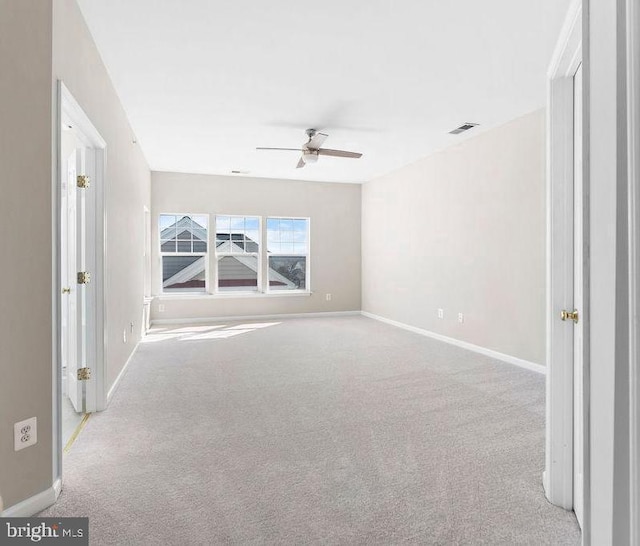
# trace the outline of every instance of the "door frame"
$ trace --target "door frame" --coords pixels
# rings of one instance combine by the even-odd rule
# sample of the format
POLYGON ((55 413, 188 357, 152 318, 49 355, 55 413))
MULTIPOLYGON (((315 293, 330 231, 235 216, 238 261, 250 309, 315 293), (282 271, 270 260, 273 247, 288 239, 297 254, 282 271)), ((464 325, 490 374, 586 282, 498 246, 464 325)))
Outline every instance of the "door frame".
MULTIPOLYGON (((583 13, 581 0, 574 0, 568 11, 548 72, 547 147, 547 350, 546 403, 546 454, 543 481, 546 496, 550 502, 569 510, 573 508, 573 419, 574 415, 573 344, 573 328, 559 318, 562 309, 573 309, 573 229, 573 196, 574 100, 573 77, 583 58, 582 40, 583 13)), ((588 268, 589 228, 588 202, 589 198, 588 169, 583 168, 583 253, 584 257, 583 308, 579 310, 584 331, 583 350, 583 429, 584 482, 583 537, 587 535, 590 518, 589 399, 589 272, 588 268)), ((588 162, 588 149, 585 138, 589 134, 587 124, 583 122, 583 161, 588 162)), ((588 88, 588 68, 583 62, 584 91, 588 88)), ((583 121, 587 121, 584 112, 588 101, 583 98, 583 121)))
POLYGON ((106 168, 106 142, 62 81, 58 80, 56 84, 52 136, 53 143, 52 182, 52 315, 53 326, 52 330, 53 358, 52 368, 53 430, 53 467, 54 481, 62 478, 62 433, 61 429, 62 379, 60 371, 61 353, 61 330, 60 317, 62 290, 60 271, 61 265, 61 240, 60 221, 63 166, 61 160, 61 134, 63 122, 71 124, 82 134, 91 153, 87 154, 87 169, 91 178, 91 186, 95 193, 94 222, 87 223, 86 239, 95 251, 87 254, 86 268, 92 273, 91 283, 94 288, 94 325, 87 333, 87 356, 91 359, 92 379, 86 385, 86 400, 88 411, 98 411, 106 408, 106 328, 105 303, 106 225, 105 194, 106 168))
POLYGON ((629 230, 629 330, 630 414, 629 418, 630 450, 630 544, 640 544, 640 278, 640 92, 640 8, 635 0, 626 0, 626 32, 627 36, 626 51, 627 56, 628 162, 629 230))

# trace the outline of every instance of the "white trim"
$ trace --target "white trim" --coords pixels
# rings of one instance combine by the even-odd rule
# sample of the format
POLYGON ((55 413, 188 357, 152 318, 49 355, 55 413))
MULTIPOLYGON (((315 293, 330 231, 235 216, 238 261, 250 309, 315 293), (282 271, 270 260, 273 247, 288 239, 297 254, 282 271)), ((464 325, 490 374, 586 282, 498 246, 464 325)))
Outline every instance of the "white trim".
POLYGON ((363 316, 406 330, 421 335, 428 337, 468 350, 520 367, 543 375, 547 374, 544 366, 490 349, 486 348, 467 342, 446 336, 390 319, 364 311, 360 311, 363 316))
POLYGON ((298 296, 307 297, 313 295, 313 292, 298 290, 283 290, 279 292, 274 291, 269 293, 261 292, 231 291, 219 293, 196 294, 192 293, 167 293, 152 297, 160 301, 188 299, 188 300, 199 299, 218 299, 241 298, 262 298, 285 297, 293 297, 298 296))
MULTIPOLYGON (((58 80, 59 89, 61 94, 60 99, 62 108, 61 113, 61 122, 70 124, 89 140, 84 144, 88 146, 102 149, 106 148, 107 144, 84 111, 62 80, 58 80)), ((60 125, 56 129, 60 131, 60 125)))
POLYGON ((56 501, 59 496, 61 492, 62 488, 62 481, 61 479, 57 479, 52 486, 54 490, 56 501))
POLYGON ((582 0, 573 0, 566 14, 564 23, 559 35, 556 47, 552 56, 547 74, 548 79, 551 80, 561 77, 572 77, 582 60, 582 0))
MULTIPOLYGON (((548 70, 547 149, 547 326, 546 432, 545 469, 543 478, 545 493, 550 502, 569 510, 573 507, 573 325, 559 320, 562 309, 573 309, 574 289, 573 239, 574 225, 573 217, 574 203, 573 186, 574 166, 573 143, 574 94, 573 77, 582 60, 582 1, 574 0, 570 7, 548 70)), ((589 339, 586 309, 580 309, 580 320, 584 322, 585 340, 589 339)), ((588 477, 588 468, 584 469, 585 484, 588 477)), ((588 405, 588 396, 584 396, 585 409, 588 405)), ((589 233, 584 231, 585 243, 589 233)), ((585 367, 589 357, 585 354, 585 367)), ((585 445, 589 435, 585 434, 585 445)))
POLYGON ((5 518, 12 517, 32 517, 55 503, 61 491, 61 480, 57 479, 49 488, 6 509, 2 512, 1 517, 5 518))
POLYGON ((264 224, 264 245, 265 250, 263 259, 267 273, 266 283, 266 287, 263 287, 263 291, 267 294, 278 293, 278 289, 272 290, 270 286, 269 273, 269 257, 288 256, 304 257, 306 266, 305 277, 305 291, 311 291, 311 217, 293 216, 266 216, 264 224), (304 220, 307 222, 306 241, 306 253, 302 254, 298 253, 270 253, 268 250, 268 222, 270 219, 285 220, 304 220))
POLYGON ((122 379, 126 373, 131 362, 139 347, 139 342, 133 350, 129 356, 125 364, 121 370, 113 383, 109 389, 106 397, 106 401, 107 407, 111 402, 112 398, 117 390, 118 387, 122 379))
POLYGON ((630 444, 630 544, 640 544, 640 278, 640 89, 640 8, 636 0, 626 0, 627 36, 627 97, 628 119, 628 176, 629 216, 629 352, 629 383, 630 409, 629 422, 630 444))
MULTIPOLYGON (((159 283, 158 294, 164 294, 165 284, 163 280, 163 260, 164 256, 182 257, 199 256, 205 258, 205 265, 204 269, 205 277, 205 287, 203 291, 197 291, 192 289, 185 289, 185 293, 190 293, 201 296, 203 292, 207 294, 211 287, 210 266, 211 254, 210 249, 211 235, 211 215, 208 213, 183 213, 161 212, 156 215, 156 221, 155 232, 157 235, 157 246, 159 270, 159 283), (207 252, 162 252, 162 230, 160 230, 160 222, 162 216, 179 216, 192 218, 195 216, 205 216, 207 225, 205 229, 207 234, 206 243, 207 252)), ((150 230, 151 242, 153 238, 152 232, 153 228, 153 215, 150 215, 150 230)), ((150 257, 151 270, 150 274, 153 278, 153 259, 150 257)), ((151 277, 150 282, 150 287, 153 293, 153 282, 151 277)))
POLYGON ((59 311, 61 307, 61 268, 60 261, 61 249, 60 245, 61 237, 60 207, 61 197, 61 191, 59 179, 61 153, 61 132, 62 116, 60 84, 56 83, 52 90, 55 109, 52 113, 52 151, 51 208, 52 224, 51 228, 52 238, 52 284, 51 288, 52 314, 52 363, 52 474, 52 479, 57 482, 62 478, 62 419, 61 415, 62 381, 60 366, 61 358, 61 326, 59 318, 59 311))
MULTIPOLYGON (((264 266, 262 262, 263 248, 263 238, 264 224, 263 219, 261 215, 241 214, 234 214, 214 213, 213 243, 214 247, 213 258, 215 261, 214 276, 215 280, 212 288, 210 292, 216 294, 220 293, 218 284, 219 282, 219 263, 222 258, 227 257, 232 257, 239 260, 241 263, 256 273, 256 290, 245 289, 240 291, 247 292, 257 292, 262 290, 264 266), (218 222, 218 217, 225 217, 230 219, 237 218, 243 218, 246 225, 246 219, 258 219, 259 228, 258 226, 259 240, 254 242, 258 245, 258 252, 246 252, 246 248, 241 252, 220 252, 217 244, 218 222), (255 269, 244 261, 239 259, 241 256, 248 257, 255 257, 257 265, 255 269)), ((230 229, 229 249, 233 243, 231 236, 233 230, 230 229)), ((243 228, 242 233, 245 237, 247 231, 254 231, 243 228)))
POLYGON ((96 304, 95 325, 95 351, 96 373, 101 375, 96 383, 95 402, 96 411, 100 411, 106 408, 106 399, 105 394, 107 383, 107 342, 106 295, 107 233, 106 190, 107 148, 95 149, 95 161, 94 166, 96 179, 95 190, 96 194, 95 201, 96 220, 95 225, 95 236, 96 246, 94 255, 96 271, 100 273, 95 284, 95 300, 96 304))
POLYGON ((106 407, 105 385, 106 381, 106 335, 107 331, 105 302, 106 230, 105 190, 106 176, 106 143, 62 81, 58 79, 52 91, 55 107, 52 116, 52 299, 52 350, 52 471, 54 483, 52 487, 6 510, 3 515, 30 516, 55 503, 61 490, 62 462, 61 402, 62 398, 61 375, 59 370, 61 325, 59 319, 61 296, 60 259, 61 243, 60 223, 61 151, 61 131, 62 123, 72 124, 84 138, 86 146, 95 150, 93 189, 95 196, 95 263, 87 265, 96 273, 92 278, 96 305, 92 354, 95 355, 93 387, 95 391, 90 398, 98 411, 106 407))
MULTIPOLYGON (((87 237, 95 240, 95 247, 87 258, 86 266, 92 274, 90 289, 95 312, 91 317, 91 331, 87 336, 87 359, 92 362, 92 379, 84 383, 85 395, 85 405, 84 410, 88 412, 101 410, 106 407, 106 311, 105 307, 106 249, 106 211, 104 202, 106 177, 106 143, 82 108, 62 81, 58 79, 59 118, 60 122, 55 129, 59 139, 62 124, 72 125, 77 131, 84 144, 93 151, 93 159, 88 166, 91 171, 92 181, 89 191, 94 192, 94 213, 89 216, 95 218, 95 224, 87 227, 87 237)), ((56 283, 57 298, 60 302, 61 287, 59 277, 56 283)), ((57 185, 61 184, 62 172, 58 164, 57 175, 57 185)), ((54 162, 59 163, 59 148, 54 162)), ((59 270, 59 255, 57 255, 57 266, 59 270)), ((59 209, 59 194, 56 198, 59 209)))
POLYGON ((272 320, 299 318, 318 318, 329 317, 356 316, 360 315, 362 311, 339 311, 335 312, 326 312, 283 314, 272 314, 256 315, 234 316, 195 318, 157 319, 151 321, 152 326, 192 324, 204 324, 214 322, 226 322, 269 319, 272 320))

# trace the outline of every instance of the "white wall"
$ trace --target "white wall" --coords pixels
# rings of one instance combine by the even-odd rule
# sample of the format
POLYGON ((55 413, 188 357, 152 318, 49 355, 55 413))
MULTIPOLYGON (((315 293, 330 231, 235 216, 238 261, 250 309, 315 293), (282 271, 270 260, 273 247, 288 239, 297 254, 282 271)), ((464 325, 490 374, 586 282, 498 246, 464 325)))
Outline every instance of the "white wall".
POLYGON ((464 341, 539 364, 545 364, 545 139, 543 111, 537 111, 497 128, 480 134, 399 170, 365 184, 362 191, 363 310, 394 320, 464 341), (444 319, 437 319, 437 308, 444 309, 444 319), (464 324, 458 322, 459 312, 464 313, 464 324))
POLYGON ((2 372, 0 383, 0 492, 6 509, 51 487, 53 482, 52 387, 52 367, 55 359, 52 308, 55 265, 51 246, 55 241, 52 196, 54 165, 53 150, 55 125, 54 99, 57 79, 62 79, 107 142, 107 174, 106 205, 108 209, 107 260, 107 382, 111 384, 132 351, 139 336, 142 305, 143 206, 149 203, 150 172, 140 149, 132 144, 132 131, 75 0, 0 0, 0 142, 0 163, 3 180, 3 192, 0 201, 0 226, 7 235, 3 245, 7 267, 0 268, 3 310, 0 314, 0 360, 2 372), (38 444, 18 452, 13 452, 13 423, 34 416, 38 419, 38 444), (132 320, 136 326, 126 345, 122 341, 122 331, 132 320))
POLYGON ((143 300, 144 205, 150 206, 150 172, 140 147, 133 143, 134 135, 132 130, 78 6, 75 0, 55 0, 53 14, 53 82, 61 78, 107 143, 105 203, 107 214, 106 247, 107 261, 106 291, 107 361, 107 384, 112 385, 140 338, 143 300), (123 330, 127 330, 127 341, 123 343, 123 330), (129 325, 133 322, 133 334, 129 325))
POLYGON ((0 493, 6 508, 51 486, 52 478, 51 397, 52 361, 52 247, 51 220, 52 179, 51 102, 51 70, 52 8, 50 3, 37 0, 0 0, 0 150, 0 175, 2 179, 2 194, 0 198, 0 229, 5 233, 0 281, 2 304, 0 315, 0 493), (37 445, 17 452, 13 451, 13 423, 33 416, 37 417, 40 431, 37 445))
MULTIPOLYGON (((224 214, 267 216, 298 216, 310 218, 311 254, 310 263, 312 296, 231 297, 227 295, 202 297, 167 295, 155 300, 152 307, 152 320, 322 312, 359 311, 361 307, 361 248, 360 244, 361 208, 361 187, 357 184, 344 184, 173 173, 153 172, 151 185, 152 205, 152 288, 155 295, 161 294, 161 268, 158 237, 158 216, 162 213, 203 213, 211 215, 224 214), (326 293, 333 295, 331 301, 326 301, 326 293), (161 303, 165 312, 158 311, 161 303)), ((210 268, 215 267, 215 259, 210 251, 210 268)))

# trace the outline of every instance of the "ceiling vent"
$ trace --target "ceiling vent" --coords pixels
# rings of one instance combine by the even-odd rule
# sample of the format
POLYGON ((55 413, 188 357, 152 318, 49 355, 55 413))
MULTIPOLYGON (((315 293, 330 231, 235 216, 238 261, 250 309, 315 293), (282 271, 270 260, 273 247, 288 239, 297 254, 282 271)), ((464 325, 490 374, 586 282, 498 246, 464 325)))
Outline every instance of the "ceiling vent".
POLYGON ((475 123, 468 123, 468 122, 449 132, 452 134, 456 135, 462 133, 471 129, 477 126, 479 124, 475 123))

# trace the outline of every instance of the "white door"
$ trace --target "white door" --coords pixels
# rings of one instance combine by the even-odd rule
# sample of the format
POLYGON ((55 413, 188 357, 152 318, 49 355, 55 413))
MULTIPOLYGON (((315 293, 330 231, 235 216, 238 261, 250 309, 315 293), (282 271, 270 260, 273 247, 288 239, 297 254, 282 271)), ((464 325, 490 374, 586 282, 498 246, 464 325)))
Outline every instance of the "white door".
MULTIPOLYGON (((584 267, 583 244, 583 213, 582 124, 582 65, 580 65, 574 77, 574 249, 574 308, 580 314, 583 309, 583 283, 584 267)), ((584 426, 583 411, 584 407, 583 390, 583 322, 578 314, 578 320, 574 325, 574 359, 574 376, 573 463, 573 499, 574 511, 581 527, 583 523, 583 505, 584 499, 583 478, 584 456, 584 426)))
POLYGON ((63 393, 68 396, 76 411, 81 412, 87 411, 84 405, 83 382, 78 379, 78 370, 86 365, 86 285, 78 283, 78 273, 84 271, 86 242, 85 229, 85 201, 84 190, 78 187, 77 177, 84 167, 85 149, 77 145, 72 135, 65 135, 62 148, 62 167, 63 171, 61 193, 61 279, 62 291, 61 314, 61 344, 63 393))

